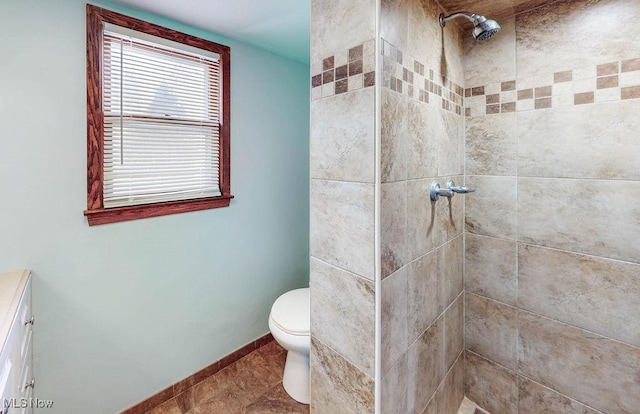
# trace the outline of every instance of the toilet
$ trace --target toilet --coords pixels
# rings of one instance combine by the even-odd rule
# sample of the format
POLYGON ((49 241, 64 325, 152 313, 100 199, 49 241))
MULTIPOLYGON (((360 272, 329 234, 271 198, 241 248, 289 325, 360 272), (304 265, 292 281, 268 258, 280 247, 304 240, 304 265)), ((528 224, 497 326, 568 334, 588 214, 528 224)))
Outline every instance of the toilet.
POLYGON ((269 328, 274 338, 282 347, 288 351, 283 376, 283 385, 286 392, 295 400, 301 403, 309 404, 310 400, 309 373, 310 331, 310 288, 303 288, 287 292, 278 297, 272 306, 269 318, 269 328))

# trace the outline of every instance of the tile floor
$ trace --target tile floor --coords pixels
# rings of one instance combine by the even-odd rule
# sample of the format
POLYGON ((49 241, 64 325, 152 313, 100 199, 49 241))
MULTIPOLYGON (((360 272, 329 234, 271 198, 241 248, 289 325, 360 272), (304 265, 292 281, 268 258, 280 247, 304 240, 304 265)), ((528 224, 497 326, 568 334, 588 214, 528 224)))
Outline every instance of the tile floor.
POLYGON ((178 396, 147 412, 149 414, 309 414, 309 406, 297 402, 289 397, 282 385, 282 375, 287 352, 273 341, 256 350, 194 386, 178 396))
MULTIPOLYGON (((149 411, 145 414, 309 414, 309 406, 297 402, 289 397, 282 385, 282 375, 287 352, 275 342, 271 341, 210 377, 195 385, 176 397, 149 411)), ((457 414, 488 414, 477 407, 475 403, 465 398, 457 414)))

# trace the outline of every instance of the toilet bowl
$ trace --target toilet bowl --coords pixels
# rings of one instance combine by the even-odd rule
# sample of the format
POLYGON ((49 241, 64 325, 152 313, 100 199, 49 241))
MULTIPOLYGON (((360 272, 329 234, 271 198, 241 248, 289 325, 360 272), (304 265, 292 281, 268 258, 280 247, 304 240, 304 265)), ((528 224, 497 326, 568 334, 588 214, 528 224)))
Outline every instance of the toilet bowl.
POLYGON ((272 307, 269 318, 269 328, 274 338, 282 347, 288 351, 283 376, 283 386, 286 392, 295 400, 308 405, 310 400, 309 377, 310 329, 310 303, 309 288, 303 288, 287 292, 277 298, 272 307))

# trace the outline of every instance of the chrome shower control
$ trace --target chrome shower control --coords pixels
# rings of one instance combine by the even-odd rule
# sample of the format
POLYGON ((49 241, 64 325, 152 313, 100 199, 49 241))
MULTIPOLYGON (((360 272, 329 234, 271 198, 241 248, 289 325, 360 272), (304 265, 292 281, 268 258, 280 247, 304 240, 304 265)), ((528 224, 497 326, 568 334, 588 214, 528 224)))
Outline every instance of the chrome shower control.
POLYGON ((467 188, 469 187, 460 186, 456 186, 454 182, 452 181, 448 181, 446 185, 448 189, 455 193, 464 194, 477 191, 475 189, 467 188))
POLYGON ((431 186, 430 193, 430 197, 431 201, 436 201, 438 200, 440 196, 442 196, 450 198, 454 196, 455 194, 451 189, 447 188, 441 188, 439 184, 437 182, 433 182, 431 186))

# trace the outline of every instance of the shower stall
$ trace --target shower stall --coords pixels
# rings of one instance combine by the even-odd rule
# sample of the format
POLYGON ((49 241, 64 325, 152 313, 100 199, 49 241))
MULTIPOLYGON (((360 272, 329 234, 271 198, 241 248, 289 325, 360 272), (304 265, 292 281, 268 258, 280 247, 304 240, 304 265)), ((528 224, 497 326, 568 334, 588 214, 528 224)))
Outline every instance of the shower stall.
POLYGON ((640 209, 640 46, 635 33, 640 21, 640 0, 598 0, 477 2, 462 0, 312 0, 311 67, 311 412, 456 414, 465 397, 491 414, 629 414, 640 412, 640 209), (439 184, 436 200, 431 198, 433 184, 439 184))

